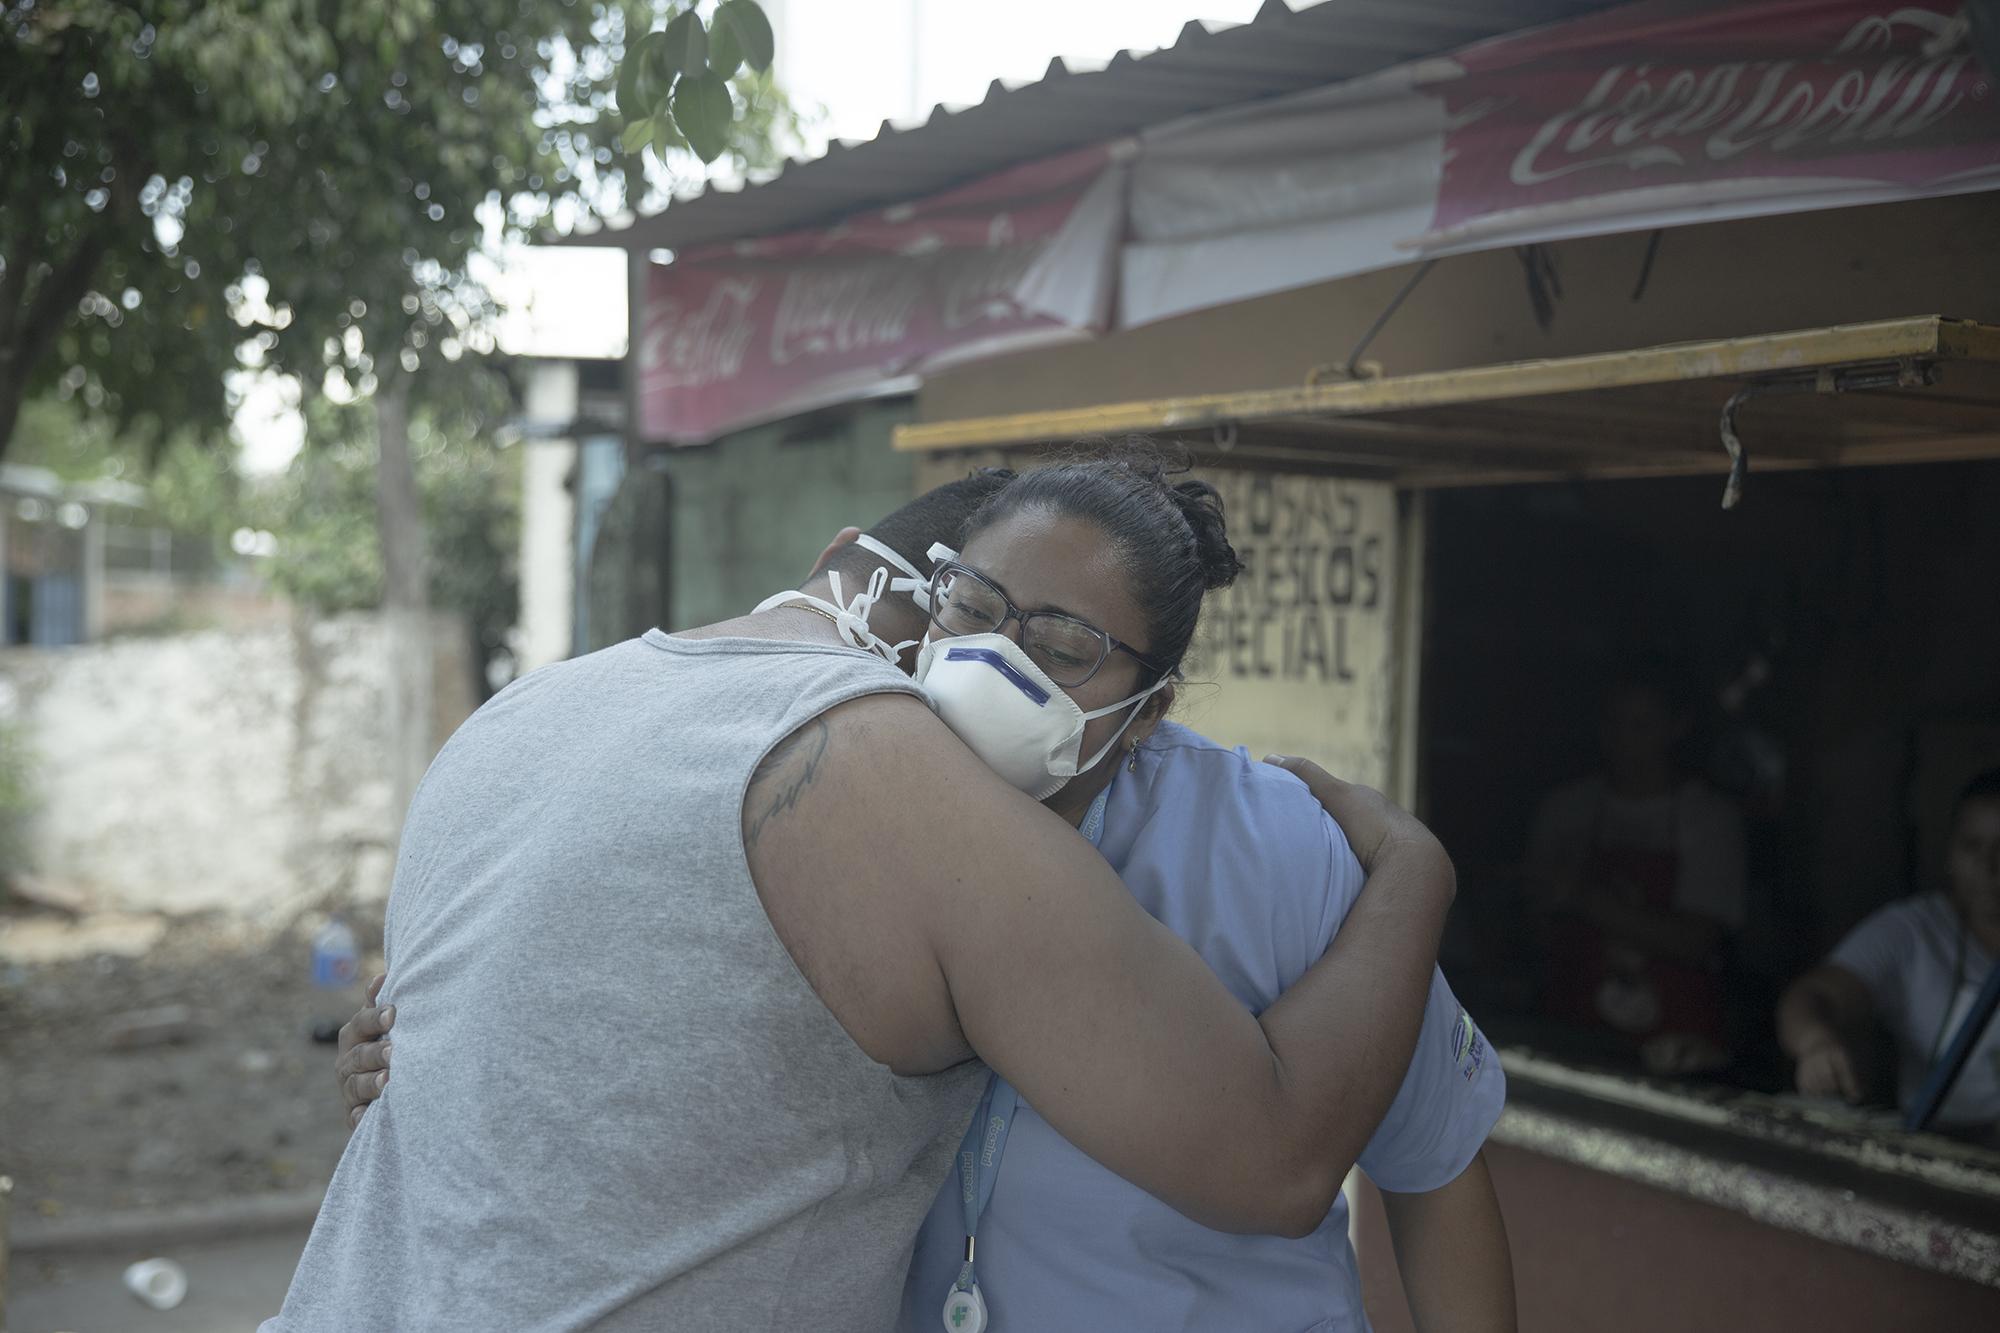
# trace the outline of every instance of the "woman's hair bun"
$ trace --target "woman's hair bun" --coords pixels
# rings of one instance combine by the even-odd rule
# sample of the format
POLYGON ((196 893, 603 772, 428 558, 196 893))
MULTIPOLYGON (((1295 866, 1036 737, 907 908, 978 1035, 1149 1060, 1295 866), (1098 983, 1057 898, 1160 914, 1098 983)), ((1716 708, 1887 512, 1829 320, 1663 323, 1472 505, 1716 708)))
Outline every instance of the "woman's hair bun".
POLYGON ((1229 586, 1242 571, 1243 566, 1228 538, 1222 498, 1212 485, 1196 479, 1185 479, 1171 485, 1172 495, 1193 533, 1196 553, 1206 588, 1212 590, 1229 586))

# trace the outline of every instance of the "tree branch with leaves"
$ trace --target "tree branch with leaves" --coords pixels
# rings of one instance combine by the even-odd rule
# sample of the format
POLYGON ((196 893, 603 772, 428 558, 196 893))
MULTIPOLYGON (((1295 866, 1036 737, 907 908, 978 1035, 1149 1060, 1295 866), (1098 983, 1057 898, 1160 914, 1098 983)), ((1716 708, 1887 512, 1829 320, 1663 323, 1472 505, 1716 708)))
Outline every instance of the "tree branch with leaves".
POLYGON ((478 308, 467 265, 482 246, 565 219, 660 206, 680 161, 733 158, 741 171, 772 162, 789 113, 770 82, 771 28, 752 0, 698 7, 676 0, 78 0, 0 0, 0 457, 25 397, 48 391, 121 419, 198 426, 219 436, 230 420, 225 375, 241 367, 294 374, 310 384, 357 359, 341 344, 358 329, 366 358, 399 362, 486 348, 469 324, 447 332, 434 316, 449 306, 478 308))

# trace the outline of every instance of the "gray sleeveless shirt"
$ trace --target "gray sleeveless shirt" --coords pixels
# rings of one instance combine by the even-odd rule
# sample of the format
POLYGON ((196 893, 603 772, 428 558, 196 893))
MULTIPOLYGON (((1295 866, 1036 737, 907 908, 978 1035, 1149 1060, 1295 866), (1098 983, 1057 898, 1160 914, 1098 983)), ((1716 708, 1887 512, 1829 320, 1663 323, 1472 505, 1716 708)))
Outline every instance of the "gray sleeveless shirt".
POLYGON ((392 1080, 342 1157, 282 1312, 266 1330, 794 1329, 878 1333, 893 1326, 915 1232, 943 1180, 986 1075, 976 1063, 924 1078, 900 1078, 862 1053, 818 998, 774 932, 748 873, 741 835, 741 801, 754 768, 773 745, 812 717, 856 696, 914 688, 882 660, 854 650, 751 639, 678 640, 658 633, 529 675, 482 708, 440 753, 411 807, 388 911, 386 1001, 397 1005, 392 1080))

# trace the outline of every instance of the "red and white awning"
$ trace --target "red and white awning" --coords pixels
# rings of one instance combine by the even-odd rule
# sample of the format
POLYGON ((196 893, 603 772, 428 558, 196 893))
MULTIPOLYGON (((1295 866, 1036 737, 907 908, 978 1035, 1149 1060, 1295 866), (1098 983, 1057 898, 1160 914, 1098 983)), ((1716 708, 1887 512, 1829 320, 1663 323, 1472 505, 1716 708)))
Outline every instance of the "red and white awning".
POLYGON ((1651 0, 1496 40, 1335 88, 1164 128, 1146 137, 1132 177, 1131 240, 1122 253, 1118 322, 1123 326, 1432 256, 1570 237, 1982 190, 2000 187, 2000 96, 1970 51, 1960 6, 1950 0, 1769 0, 1721 5, 1651 0))

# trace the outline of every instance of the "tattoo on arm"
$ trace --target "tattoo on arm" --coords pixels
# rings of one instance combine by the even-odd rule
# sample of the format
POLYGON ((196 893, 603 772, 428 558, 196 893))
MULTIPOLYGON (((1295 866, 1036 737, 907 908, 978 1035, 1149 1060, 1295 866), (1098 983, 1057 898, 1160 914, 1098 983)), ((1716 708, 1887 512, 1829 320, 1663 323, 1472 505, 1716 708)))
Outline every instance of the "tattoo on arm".
POLYGON ((795 806, 803 793, 815 780, 829 747, 829 730, 823 718, 815 718, 778 743, 759 765, 752 777, 745 799, 745 846, 754 846, 766 825, 795 806))

